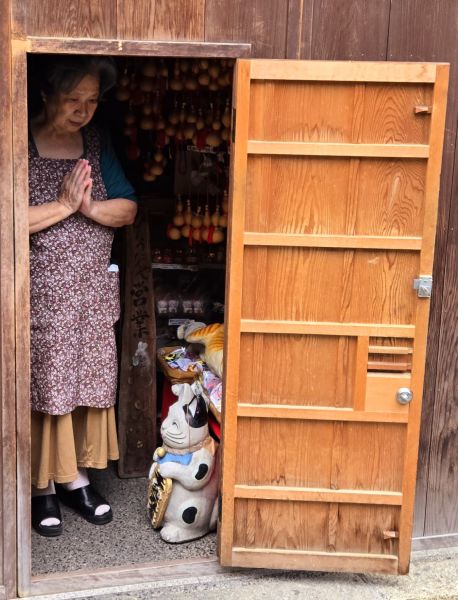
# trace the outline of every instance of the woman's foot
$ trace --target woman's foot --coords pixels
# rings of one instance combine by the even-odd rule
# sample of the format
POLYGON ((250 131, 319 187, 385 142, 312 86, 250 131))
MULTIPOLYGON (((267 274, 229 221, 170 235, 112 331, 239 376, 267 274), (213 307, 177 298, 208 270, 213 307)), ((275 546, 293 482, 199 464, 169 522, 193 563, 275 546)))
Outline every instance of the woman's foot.
POLYGON ((112 511, 108 503, 90 484, 88 485, 71 490, 66 489, 65 485, 56 484, 56 492, 59 499, 62 503, 71 508, 89 522, 93 524, 100 525, 109 523, 113 517, 112 511))
POLYGON ((63 531, 62 517, 57 497, 55 493, 54 494, 38 495, 32 497, 32 525, 39 534, 45 537, 56 537, 61 535, 63 531))

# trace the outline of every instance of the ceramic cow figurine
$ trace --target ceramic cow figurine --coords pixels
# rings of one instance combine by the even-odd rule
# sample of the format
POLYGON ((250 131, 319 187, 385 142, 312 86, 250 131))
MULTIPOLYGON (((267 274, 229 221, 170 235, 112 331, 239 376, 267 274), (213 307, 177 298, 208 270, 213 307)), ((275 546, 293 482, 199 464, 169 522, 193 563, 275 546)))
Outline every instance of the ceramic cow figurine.
POLYGON ((179 543, 199 538, 216 528, 217 518, 217 501, 219 473, 217 450, 218 444, 209 436, 208 425, 208 408, 198 383, 190 385, 186 383, 172 386, 173 393, 178 396, 178 400, 170 407, 169 412, 161 427, 163 446, 155 451, 149 477, 148 508, 153 527, 158 528, 162 525, 161 536, 166 542, 179 543))

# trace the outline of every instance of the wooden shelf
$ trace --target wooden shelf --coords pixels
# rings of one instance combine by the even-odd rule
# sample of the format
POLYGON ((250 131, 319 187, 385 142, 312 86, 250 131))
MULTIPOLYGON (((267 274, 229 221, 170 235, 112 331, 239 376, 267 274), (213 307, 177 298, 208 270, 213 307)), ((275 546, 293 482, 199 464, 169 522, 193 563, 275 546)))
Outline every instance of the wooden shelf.
POLYGON ((221 270, 225 269, 225 264, 219 263, 205 263, 193 264, 193 265, 169 263, 152 263, 152 269, 167 270, 199 271, 200 270, 221 270))

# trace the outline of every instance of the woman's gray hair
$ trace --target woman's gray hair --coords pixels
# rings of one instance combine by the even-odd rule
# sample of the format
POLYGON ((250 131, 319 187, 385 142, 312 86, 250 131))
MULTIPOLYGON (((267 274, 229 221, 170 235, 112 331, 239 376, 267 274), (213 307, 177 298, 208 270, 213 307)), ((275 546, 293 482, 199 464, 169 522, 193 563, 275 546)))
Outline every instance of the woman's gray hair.
POLYGON ((46 61, 47 64, 42 72, 42 76, 40 88, 42 93, 47 97, 51 97, 60 92, 67 93, 74 89, 85 76, 91 75, 99 79, 100 85, 100 97, 115 84, 117 75, 116 68, 113 59, 106 57, 65 55, 51 58, 46 61))

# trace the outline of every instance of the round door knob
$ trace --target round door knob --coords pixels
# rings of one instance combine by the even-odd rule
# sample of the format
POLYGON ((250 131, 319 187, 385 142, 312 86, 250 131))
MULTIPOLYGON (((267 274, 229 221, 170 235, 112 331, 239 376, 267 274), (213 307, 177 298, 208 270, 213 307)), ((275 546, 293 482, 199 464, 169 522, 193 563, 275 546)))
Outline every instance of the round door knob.
POLYGON ((396 395, 396 399, 399 403, 403 405, 407 404, 411 402, 413 398, 413 394, 411 390, 408 388, 402 387, 404 388, 399 388, 396 395))

